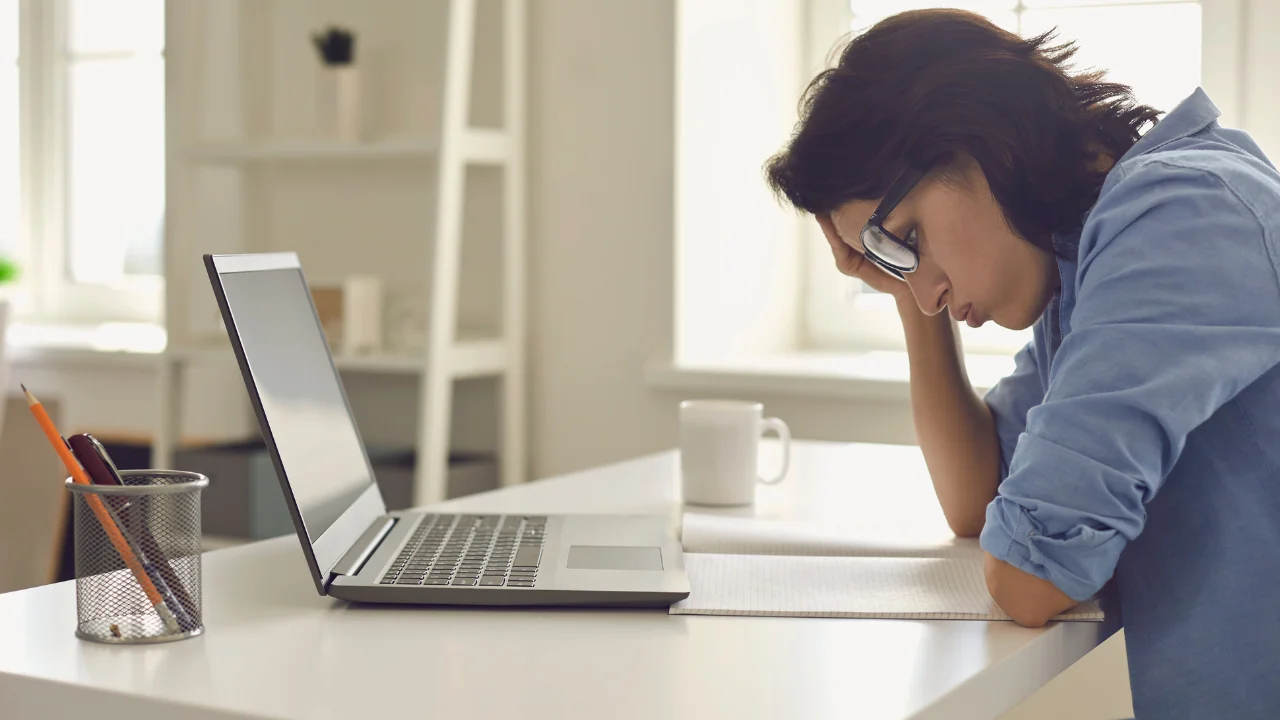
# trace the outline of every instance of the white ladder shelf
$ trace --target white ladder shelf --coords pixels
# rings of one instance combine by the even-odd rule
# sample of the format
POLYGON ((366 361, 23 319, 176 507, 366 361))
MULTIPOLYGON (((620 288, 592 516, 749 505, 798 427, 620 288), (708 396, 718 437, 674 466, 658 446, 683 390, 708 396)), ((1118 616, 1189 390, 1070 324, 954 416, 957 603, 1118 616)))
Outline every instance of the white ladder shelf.
MULTIPOLYGON (((475 0, 449 0, 439 138, 377 141, 358 144, 331 144, 321 141, 268 141, 193 143, 180 150, 188 163, 239 166, 295 162, 435 162, 437 173, 424 353, 420 355, 334 356, 340 370, 395 374, 420 374, 417 420, 414 502, 418 505, 443 501, 447 495, 451 417, 455 380, 492 376, 500 382, 498 442, 500 482, 505 487, 523 482, 526 469, 525 398, 525 168, 524 104, 525 0, 502 0, 502 129, 468 126, 477 25, 475 0), (501 296, 499 337, 457 338, 466 167, 472 165, 496 166, 502 168, 501 296)), ((164 355, 158 382, 159 415, 154 439, 153 465, 171 467, 182 411, 184 375, 189 364, 230 350, 174 343, 164 355)), ((168 302, 166 316, 174 317, 172 302, 168 302)), ((170 76, 169 89, 181 81, 170 76)), ((181 167, 171 159, 170 172, 181 167)), ((177 270, 171 259, 167 271, 177 270)))

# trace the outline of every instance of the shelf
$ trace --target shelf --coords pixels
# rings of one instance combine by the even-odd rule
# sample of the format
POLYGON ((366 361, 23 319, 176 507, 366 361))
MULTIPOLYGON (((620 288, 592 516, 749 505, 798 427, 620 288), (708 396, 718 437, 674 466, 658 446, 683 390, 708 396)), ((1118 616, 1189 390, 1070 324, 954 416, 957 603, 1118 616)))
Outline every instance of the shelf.
POLYGON ((464 160, 476 164, 502 164, 509 157, 510 147, 506 133, 500 130, 480 129, 473 128, 467 131, 464 147, 464 160))
POLYGON ((423 368, 423 359, 418 355, 390 353, 381 353, 369 355, 335 355, 333 359, 335 364, 339 370, 383 374, 416 374, 421 372, 423 368))
MULTIPOLYGON (((450 365, 451 375, 456 379, 486 377, 500 374, 506 370, 507 355, 504 341, 497 339, 462 339, 455 344, 450 365)), ((377 374, 402 375, 420 375, 424 366, 423 358, 418 354, 388 352, 365 355, 350 355, 338 354, 333 356, 335 364, 340 371, 377 374)), ((229 357, 231 353, 230 343, 222 342, 170 350, 168 356, 172 359, 187 361, 222 356, 229 357)))
MULTIPOLYGON (((451 375, 456 379, 483 377, 501 374, 506 368, 506 350, 502 340, 478 339, 459 340, 453 350, 450 365, 451 375)), ((334 355, 334 363, 341 371, 389 374, 420 374, 423 369, 423 359, 418 355, 409 354, 382 353, 370 355, 334 355)))
MULTIPOLYGON (((287 38, 306 31, 301 14, 277 17, 253 2, 230 3, 216 23, 205 23, 182 2, 168 2, 167 46, 183 51, 166 64, 166 84, 191 91, 167 96, 166 131, 184 141, 169 143, 166 152, 175 221, 180 229, 214 221, 213 232, 226 235, 225 251, 261 252, 288 242, 290 232, 309 232, 289 219, 308 214, 307 202, 332 202, 339 188, 374 182, 397 198, 395 203, 353 201, 340 210, 357 214, 349 222, 382 228, 425 252, 431 262, 395 271, 397 285, 424 288, 418 342, 388 343, 385 353, 347 354, 334 342, 332 362, 352 388, 369 384, 416 395, 414 500, 418 505, 445 499, 457 381, 476 378, 503 380, 482 393, 461 392, 463 403, 496 401, 495 413, 467 414, 467 437, 498 451, 504 486, 522 482, 527 464, 525 396, 525 308, 500 300, 524 295, 526 268, 527 0, 502 0, 486 10, 476 10, 474 0, 444 0, 448 23, 409 28, 385 49, 393 55, 406 53, 420 33, 444 30, 440 52, 412 73, 433 72, 430 113, 406 105, 357 137, 344 138, 284 121, 305 118, 279 112, 306 95, 304 85, 314 81, 314 66, 281 56, 266 35, 245 41, 242 28, 280 22, 271 32, 287 38), (492 313, 481 326, 460 326, 466 230, 473 208, 487 206, 502 223, 494 233, 501 248, 492 313), (481 93, 495 110, 485 125, 469 119, 472 104, 481 93), (289 97, 263 97, 257 76, 270 74, 270 85, 290 89, 289 97), (199 48, 227 46, 234 56, 229 65, 199 48), (205 174, 222 172, 216 187, 205 188, 205 174), (196 112, 172 104, 188 96, 196 112), (217 130, 203 122, 210 111, 217 116, 217 130), (493 424, 491 437, 478 426, 493 424)), ((180 435, 190 369, 208 363, 225 376, 237 364, 226 336, 195 320, 191 284, 204 285, 198 264, 183 262, 165 287, 173 340, 151 355, 116 353, 121 362, 150 362, 158 368, 158 417, 154 426, 153 459, 165 466, 180 435)), ((200 233, 177 232, 166 235, 166 253, 173 257, 195 257, 202 250, 200 233)), ((401 253, 375 253, 364 271, 382 275, 401 253)), ((403 20, 380 10, 365 18, 376 25, 403 20)), ((321 254, 332 239, 321 229, 315 241, 321 254)), ((327 268, 345 267, 334 244, 327 268)))
POLYGON ((436 143, 423 139, 397 139, 363 143, 344 143, 336 141, 312 140, 288 140, 249 142, 230 142, 212 143, 196 146, 189 154, 196 160, 214 163, 243 163, 287 161, 427 160, 436 155, 436 143))
POLYGON ((451 370, 454 378, 473 378, 500 374, 506 369, 507 353, 505 344, 502 340, 492 339, 465 339, 457 342, 452 352, 451 370))
MULTIPOLYGON (((434 138, 399 138, 378 141, 345 143, 340 141, 315 139, 275 140, 245 142, 229 141, 208 143, 195 146, 188 152, 195 161, 222 164, 240 164, 274 162, 425 161, 436 157, 439 146, 434 138)), ((465 161, 477 164, 503 164, 509 156, 510 144, 504 131, 472 128, 466 132, 463 151, 465 161)))

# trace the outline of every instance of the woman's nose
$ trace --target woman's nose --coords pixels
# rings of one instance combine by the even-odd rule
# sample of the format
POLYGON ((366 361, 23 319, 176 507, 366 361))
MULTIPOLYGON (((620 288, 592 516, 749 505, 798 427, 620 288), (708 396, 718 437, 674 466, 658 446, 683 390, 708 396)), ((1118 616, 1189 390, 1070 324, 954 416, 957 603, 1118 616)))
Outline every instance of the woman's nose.
POLYGON ((949 293, 949 286, 944 277, 939 274, 931 273, 920 267, 917 271, 904 276, 920 310, 926 315, 933 316, 946 309, 949 293))

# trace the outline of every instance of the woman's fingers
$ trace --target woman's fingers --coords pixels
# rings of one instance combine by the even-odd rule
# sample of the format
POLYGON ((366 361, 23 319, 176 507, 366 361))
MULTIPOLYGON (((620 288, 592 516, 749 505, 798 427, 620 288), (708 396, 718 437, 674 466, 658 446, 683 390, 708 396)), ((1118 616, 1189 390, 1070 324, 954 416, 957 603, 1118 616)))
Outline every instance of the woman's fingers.
POLYGON ((818 216, 818 222, 830 247, 838 269, 844 274, 852 276, 860 264, 862 255, 842 241, 829 218, 824 216, 818 216))
POLYGON ((875 263, 868 261, 864 255, 842 240, 828 216, 818 215, 817 220, 830 247, 838 270, 848 276, 858 278, 879 292, 894 294, 903 291, 904 285, 900 280, 879 268, 875 263))

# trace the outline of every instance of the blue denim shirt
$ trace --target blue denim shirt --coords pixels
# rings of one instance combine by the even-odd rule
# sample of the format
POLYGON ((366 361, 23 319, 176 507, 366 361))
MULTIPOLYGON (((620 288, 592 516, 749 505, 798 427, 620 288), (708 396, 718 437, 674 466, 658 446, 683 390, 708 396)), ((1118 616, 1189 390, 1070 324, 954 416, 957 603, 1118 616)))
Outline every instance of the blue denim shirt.
POLYGON ((1034 340, 1016 356, 1016 369, 987 394, 1001 445, 1003 479, 988 512, 980 543, 991 555, 1052 583, 1076 600, 1099 594, 1110 628, 1124 627, 1137 718, 1280 718, 1280 265, 1280 174, 1247 134, 1217 125, 1218 109, 1199 89, 1153 127, 1112 169, 1079 234, 1077 258, 1058 262, 1062 288, 1034 327, 1034 340))

